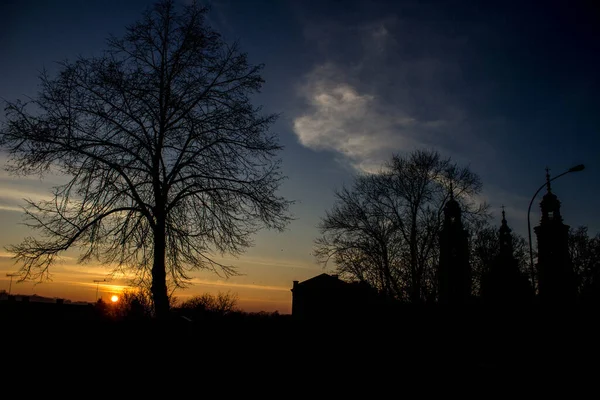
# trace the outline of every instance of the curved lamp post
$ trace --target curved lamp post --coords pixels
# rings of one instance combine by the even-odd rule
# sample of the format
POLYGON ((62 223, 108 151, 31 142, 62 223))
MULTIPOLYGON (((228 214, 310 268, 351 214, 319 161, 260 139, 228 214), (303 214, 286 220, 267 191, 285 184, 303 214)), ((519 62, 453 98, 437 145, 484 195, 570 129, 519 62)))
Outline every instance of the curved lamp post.
POLYGON ((533 255, 531 234, 530 219, 530 212, 532 204, 538 193, 550 182, 557 179, 562 176, 569 173, 574 172, 578 172, 584 170, 585 166, 583 164, 579 164, 556 176, 550 179, 541 186, 538 189, 533 196, 529 204, 527 216, 528 228, 529 241, 530 263, 530 270, 532 282, 532 285, 535 291, 535 274, 533 262, 533 255))
POLYGON ((10 281, 8 295, 12 294, 11 293, 12 283, 13 277, 16 277, 20 275, 19 273, 7 273, 6 276, 9 277, 10 277, 10 281))

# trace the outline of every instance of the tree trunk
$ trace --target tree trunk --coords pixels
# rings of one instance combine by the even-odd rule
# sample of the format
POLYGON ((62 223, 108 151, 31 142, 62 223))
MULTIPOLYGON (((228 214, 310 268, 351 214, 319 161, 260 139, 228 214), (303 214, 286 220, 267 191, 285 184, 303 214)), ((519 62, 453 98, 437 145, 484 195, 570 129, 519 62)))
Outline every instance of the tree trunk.
POLYGON ((421 292, 422 286, 421 279, 421 275, 416 269, 412 268, 411 287, 410 299, 411 303, 416 304, 421 302, 421 292))
POLYGON ((151 289, 153 297, 155 313, 158 319, 165 319, 169 314, 169 302, 166 281, 165 254, 166 243, 165 230, 165 225, 164 221, 158 221, 154 233, 154 258, 152 272, 152 284, 151 289))
POLYGON ((411 288, 410 299, 412 303, 418 303, 421 299, 421 277, 419 272, 417 248, 418 247, 417 238, 417 217, 418 209, 411 210, 412 214, 410 237, 410 254, 411 262, 410 260, 411 278, 411 288))

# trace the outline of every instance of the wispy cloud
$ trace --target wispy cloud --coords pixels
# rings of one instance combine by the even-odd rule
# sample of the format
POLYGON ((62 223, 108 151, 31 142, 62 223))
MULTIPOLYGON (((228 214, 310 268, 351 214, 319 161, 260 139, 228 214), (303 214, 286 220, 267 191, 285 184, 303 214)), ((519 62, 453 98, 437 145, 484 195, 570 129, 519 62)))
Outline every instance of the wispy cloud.
POLYGON ((0 187, 1 191, 0 200, 0 209, 11 211, 23 212, 22 206, 26 205, 24 199, 28 199, 38 203, 41 200, 47 200, 51 198, 49 191, 45 193, 36 191, 31 188, 16 188, 0 180, 0 187))
POLYGON ((229 256, 216 258, 217 261, 235 266, 238 265, 253 265, 267 267, 281 268, 314 270, 316 266, 298 262, 291 260, 258 256, 244 255, 237 258, 229 256))
POLYGON ((16 183, 0 178, 0 209, 8 211, 23 212, 23 208, 22 207, 26 205, 24 198, 36 202, 43 200, 48 200, 52 198, 49 185, 31 180, 25 180, 26 184, 20 183, 16 183))
POLYGON ((72 285, 90 287, 102 287, 103 291, 118 292, 122 291, 126 289, 135 289, 130 286, 125 284, 121 285, 108 282, 100 282, 96 283, 92 282, 83 282, 68 280, 60 281, 58 282, 63 283, 72 285))
POLYGON ((21 207, 17 206, 13 206, 5 204, 1 204, 0 202, 0 210, 16 212, 23 212, 23 210, 21 207))
POLYGON ((288 287, 268 285, 264 285, 248 283, 235 283, 230 281, 220 280, 212 280, 197 278, 191 280, 192 284, 196 285, 215 286, 213 287, 239 288, 259 290, 280 291, 289 292, 290 288, 288 287))
POLYGON ((26 205, 24 199, 28 199, 36 202, 43 200, 48 200, 52 198, 52 188, 67 182, 67 177, 52 173, 48 173, 42 178, 38 175, 16 176, 6 170, 9 160, 5 154, 0 154, 0 210, 19 212, 23 211, 22 206, 26 205))

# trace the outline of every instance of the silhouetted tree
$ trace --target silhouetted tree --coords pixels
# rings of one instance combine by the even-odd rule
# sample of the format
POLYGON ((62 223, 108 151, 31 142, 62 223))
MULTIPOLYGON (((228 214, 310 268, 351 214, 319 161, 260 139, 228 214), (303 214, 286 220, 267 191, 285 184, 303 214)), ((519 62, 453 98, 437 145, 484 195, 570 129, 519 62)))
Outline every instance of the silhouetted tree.
POLYGON ((477 203, 475 196, 482 190, 480 178, 467 167, 462 167, 448 158, 442 158, 438 152, 418 150, 404 156, 394 155, 390 162, 386 163, 380 173, 357 177, 351 189, 343 188, 336 192, 336 203, 322 220, 319 226, 322 236, 316 240, 316 257, 324 263, 333 258, 340 274, 364 281, 396 298, 417 302, 434 297, 436 290, 436 268, 438 260, 438 236, 443 220, 443 208, 452 191, 468 221, 487 217, 487 205, 477 203))
POLYGON ((179 12, 171 0, 165 0, 155 5, 120 38, 109 38, 107 51, 103 56, 62 63, 60 73, 54 78, 42 73, 40 94, 28 103, 8 102, 6 124, 1 130, 0 144, 11 154, 10 171, 19 174, 40 174, 56 172, 71 178, 66 184, 56 187, 51 201, 28 201, 26 209, 29 225, 41 232, 42 238, 30 237, 9 249, 22 264, 23 279, 44 279, 59 253, 73 247, 82 248, 81 263, 94 259, 138 273, 140 281, 150 281, 157 316, 165 316, 169 310, 167 284, 186 285, 189 270, 208 268, 226 275, 235 274, 235 268, 218 262, 212 254, 240 253, 251 244, 250 236, 263 227, 283 229, 289 219, 287 212, 289 202, 275 194, 282 179, 276 154, 281 147, 269 129, 276 117, 264 114, 250 102, 250 95, 258 91, 263 83, 260 73, 262 66, 252 66, 236 44, 229 45, 205 24, 206 10, 194 2, 179 12))
POLYGON ((573 268, 575 273, 579 296, 586 301, 591 299, 600 300, 600 234, 590 237, 588 233, 588 227, 581 226, 575 229, 571 228, 569 231, 569 252, 573 268))

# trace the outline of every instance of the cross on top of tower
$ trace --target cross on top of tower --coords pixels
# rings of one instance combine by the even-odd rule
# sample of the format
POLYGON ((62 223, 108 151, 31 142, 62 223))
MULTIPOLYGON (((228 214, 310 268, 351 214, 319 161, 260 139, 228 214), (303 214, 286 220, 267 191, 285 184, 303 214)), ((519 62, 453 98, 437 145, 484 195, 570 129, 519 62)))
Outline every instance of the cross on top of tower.
POLYGON ((550 174, 549 173, 550 169, 546 166, 545 171, 546 169, 546 181, 547 191, 550 192, 551 192, 550 178, 550 174))
POLYGON ((512 257, 513 251, 513 247, 511 234, 511 230, 508 226, 507 221, 505 217, 505 207, 506 206, 502 205, 502 217, 501 226, 499 231, 500 237, 499 236, 500 242, 500 251, 502 256, 508 257, 508 256, 512 257))

